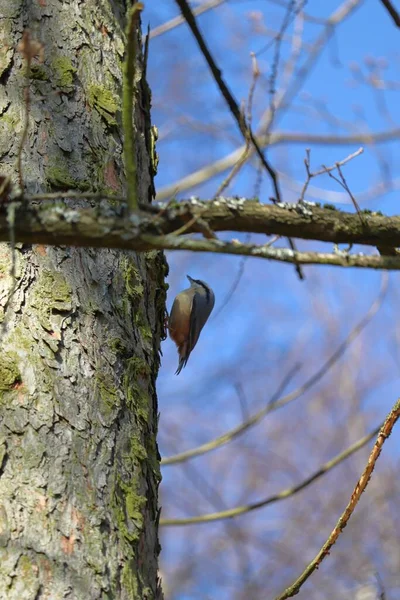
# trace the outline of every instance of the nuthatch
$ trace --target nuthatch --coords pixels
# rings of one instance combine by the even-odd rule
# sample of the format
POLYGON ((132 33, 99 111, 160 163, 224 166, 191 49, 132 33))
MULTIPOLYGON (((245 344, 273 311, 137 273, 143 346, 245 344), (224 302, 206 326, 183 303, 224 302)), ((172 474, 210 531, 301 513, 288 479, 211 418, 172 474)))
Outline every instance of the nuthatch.
POLYGON ((215 298, 213 291, 204 281, 193 279, 187 275, 190 284, 190 288, 184 290, 177 295, 173 303, 169 319, 169 325, 168 325, 170 336, 176 344, 178 348, 179 362, 176 374, 179 374, 184 366, 186 366, 188 359, 198 340, 201 332, 214 306, 215 298))

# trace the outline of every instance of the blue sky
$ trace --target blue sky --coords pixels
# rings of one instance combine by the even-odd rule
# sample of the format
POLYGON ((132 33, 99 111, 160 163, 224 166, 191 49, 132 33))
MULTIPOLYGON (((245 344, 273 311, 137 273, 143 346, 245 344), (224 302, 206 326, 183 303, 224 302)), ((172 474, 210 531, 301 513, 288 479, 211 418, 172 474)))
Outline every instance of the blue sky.
MULTIPOLYGON (((164 455, 195 446, 238 424, 243 417, 234 384, 241 383, 247 396, 249 412, 257 410, 296 361, 303 365, 288 386, 292 390, 309 376, 364 315, 378 293, 382 274, 370 271, 315 267, 305 269, 306 281, 300 282, 292 266, 248 259, 238 286, 225 308, 206 325, 185 370, 176 378, 177 353, 171 340, 165 340, 158 386, 160 412, 160 449, 164 455)), ((375 60, 385 65, 384 80, 400 88, 399 33, 378 1, 366 0, 334 33, 288 108, 278 115, 271 131, 322 133, 336 136, 398 129, 400 121, 399 90, 377 91, 364 83, 354 83, 354 66, 368 75, 375 60)), ((151 40, 148 74, 153 93, 152 121, 159 127, 159 172, 156 179, 157 190, 228 154, 241 144, 240 135, 185 24, 151 40)), ((317 411, 322 423, 336 422, 347 428, 350 387, 363 419, 363 427, 348 425, 349 443, 384 417, 398 395, 400 368, 398 313, 399 297, 397 273, 391 274, 385 304, 355 343, 355 349, 346 353, 326 379, 293 405, 277 412, 275 428, 286 418, 289 432, 293 422, 303 422, 308 427, 307 411, 317 411)), ((224 77, 239 102, 247 99, 251 80, 250 51, 259 51, 269 39, 263 28, 279 29, 284 13, 282 8, 266 1, 229 1, 199 18, 200 27, 223 71, 224 77), (259 34, 253 29, 256 22, 260 28, 259 34)), ((239 257, 169 253, 169 308, 176 293, 187 286, 186 274, 205 280, 216 290, 215 314, 225 300, 243 262, 239 257)), ((363 154, 343 167, 347 182, 356 197, 374 187, 384 176, 395 182, 400 176, 398 142, 397 138, 389 143, 366 147, 363 154)), ((281 172, 301 186, 305 175, 304 164, 305 148, 310 147, 313 168, 340 160, 359 148, 361 144, 312 145, 305 143, 274 146, 268 150, 268 159, 281 172)), ((197 514, 214 510, 205 500, 184 509, 172 504, 175 493, 187 494, 191 483, 181 468, 164 469, 164 511, 169 515, 197 514)), ((268 85, 274 46, 257 58, 263 75, 255 90, 252 128, 257 129, 258 121, 269 102, 268 85)), ((166 573, 171 575, 186 551, 190 533, 169 529, 163 540, 166 573)), ((222 488, 226 504, 232 507, 241 495, 242 483, 248 464, 239 456, 241 445, 232 459, 238 465, 236 473, 230 473, 222 488)), ((175 591, 172 597, 181 600, 200 597, 231 598, 225 584, 211 578, 206 586, 175 591)), ((174 1, 147 4, 142 19, 144 30, 148 21, 153 29, 179 13, 174 1)), ((250 163, 234 180, 227 193, 253 196, 257 177, 257 165, 250 163)), ((371 199, 363 206, 398 215, 398 190, 371 199)), ((306 5, 306 13, 325 18, 341 4, 338 0, 310 0, 306 5)), ((219 488, 217 454, 213 458, 195 459, 196 468, 219 488)), ((213 197, 226 172, 181 195, 213 197)), ((324 448, 324 434, 317 444, 316 458, 329 459, 337 441, 332 431, 324 448)), ((190 528, 198 534, 195 544, 206 546, 224 527, 214 527, 211 533, 203 528, 190 528)), ((342 191, 337 183, 325 176, 311 182, 323 191, 342 191)), ((304 41, 312 45, 322 26, 304 22, 304 41)), ((259 517, 273 524, 280 510, 267 509, 251 518, 256 524, 259 517)), ((271 194, 270 182, 264 175, 258 197, 265 203, 271 194)), ((272 424, 250 434, 242 443, 257 446, 256 436, 271 430, 272 424)), ((284 179, 282 185, 283 198, 295 202, 297 196, 284 179)), ((398 436, 390 441, 389 456, 397 455, 398 436)), ((298 248, 321 249, 321 244, 298 242, 298 248)), ((313 419, 309 428, 318 440, 318 419, 313 419)), ((282 44, 281 61, 288 59, 289 46, 282 44)), ((227 234, 220 237, 244 239, 245 235, 227 234)), ((252 240, 264 244, 266 238, 253 236, 252 240)), ((354 211, 349 203, 337 207, 354 211)), ((274 472, 274 481, 279 482, 281 474, 274 472)), ((292 575, 282 573, 284 582, 292 575)), ((285 33, 292 35, 293 24, 285 33)), ((274 450, 267 443, 264 451, 274 450)))

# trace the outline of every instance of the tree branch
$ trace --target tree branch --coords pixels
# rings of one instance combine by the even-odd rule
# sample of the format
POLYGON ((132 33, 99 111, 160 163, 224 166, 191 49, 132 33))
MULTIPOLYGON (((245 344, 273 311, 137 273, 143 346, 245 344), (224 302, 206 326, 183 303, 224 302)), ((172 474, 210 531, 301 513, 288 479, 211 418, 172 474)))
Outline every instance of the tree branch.
MULTIPOLYGON (((262 148, 268 143, 268 146, 285 144, 288 143, 306 145, 304 144, 333 145, 341 145, 345 146, 362 144, 366 145, 371 144, 386 143, 400 139, 400 129, 394 128, 389 130, 373 133, 361 133, 346 135, 316 134, 312 134, 300 132, 280 132, 272 133, 268 136, 258 135, 257 140, 262 148)), ((232 167, 240 158, 245 150, 246 146, 242 145, 228 155, 209 164, 160 189, 157 194, 156 199, 160 201, 167 199, 174 195, 177 189, 181 193, 185 192, 203 183, 207 180, 220 174, 232 167)), ((283 178, 283 173, 279 175, 283 178)))
MULTIPOLYGON (((158 26, 151 30, 150 35, 150 39, 154 38, 170 31, 186 22, 185 18, 182 16, 177 16, 158 26)), ((197 7, 193 9, 193 15, 198 16, 208 11, 217 7, 222 4, 227 0, 211 0, 208 2, 204 2, 197 7)))
POLYGON ((380 455, 384 443, 390 435, 395 424, 400 416, 400 399, 399 399, 388 416, 380 431, 377 439, 369 457, 366 467, 355 487, 348 504, 339 519, 335 527, 318 553, 295 582, 290 586, 274 600, 284 600, 298 594, 303 584, 320 565, 331 549, 346 526, 362 494, 367 486, 375 466, 376 462, 380 455))
POLYGON ((232 509, 202 515, 194 517, 182 518, 170 518, 160 519, 160 525, 165 526, 179 526, 223 520, 241 515, 262 508, 266 506, 291 497, 307 487, 363 447, 373 438, 377 435, 383 425, 379 425, 376 429, 353 444, 348 448, 329 461, 320 466, 318 470, 299 484, 281 491, 279 493, 250 504, 239 506, 232 509))
POLYGON ((240 131, 245 139, 249 138, 259 158, 270 177, 272 182, 276 199, 279 201, 281 197, 277 175, 265 157, 263 152, 254 134, 246 121, 245 116, 240 110, 239 106, 232 93, 229 89, 222 76, 222 72, 216 63, 199 29, 195 18, 186 0, 175 0, 179 7, 208 65, 212 75, 226 103, 238 126, 240 131))
POLYGON ((235 439, 247 431, 252 427, 260 423, 263 418, 273 411, 283 407, 292 402, 308 391, 325 376, 328 371, 332 368, 341 357, 352 342, 364 329, 373 318, 381 307, 387 291, 389 279, 387 273, 383 273, 381 288, 379 294, 370 307, 368 311, 327 359, 300 387, 283 397, 280 397, 283 388, 286 384, 287 376, 284 380, 276 392, 265 406, 260 410, 238 426, 227 431, 223 434, 201 445, 183 452, 161 459, 161 465, 165 466, 184 462, 190 459, 204 454, 222 446, 235 439))
MULTIPOLYGON (((400 256, 385 257, 341 252, 324 253, 308 252, 296 252, 282 248, 272 248, 267 245, 244 244, 235 240, 228 242, 214 239, 198 240, 174 235, 175 231, 200 215, 203 226, 195 221, 185 232, 189 233, 204 231, 204 225, 214 231, 232 231, 287 236, 336 244, 359 244, 369 246, 400 247, 400 216, 388 217, 368 211, 361 211, 363 220, 356 214, 340 211, 329 205, 322 207, 309 203, 266 205, 254 200, 247 200, 243 198, 218 198, 214 201, 204 202, 194 198, 184 202, 172 202, 165 206, 145 206, 128 216, 123 206, 111 206, 104 202, 99 202, 96 208, 71 207, 70 200, 54 205, 32 203, 55 196, 43 194, 24 198, 26 203, 12 203, 15 210, 15 223, 14 230, 16 242, 117 248, 143 251, 154 249, 189 250, 199 252, 210 252, 258 257, 282 262, 308 264, 325 264, 379 269, 384 268, 398 270, 400 266, 400 256)), ((0 207, 0 241, 9 241, 8 204, 0 207)), ((67 192, 63 196, 71 198, 101 198, 93 194, 76 194, 67 192)))
MULTIPOLYGON (((175 0, 179 7, 210 69, 212 75, 219 89, 245 140, 250 140, 259 158, 261 163, 267 172, 271 180, 273 187, 276 201, 281 202, 281 195, 278 177, 276 170, 271 166, 257 140, 245 116, 240 110, 239 106, 232 93, 222 77, 222 73, 215 61, 199 29, 195 18, 186 0, 175 0)), ((299 264, 294 260, 296 271, 300 279, 305 279, 299 264)), ((296 254, 296 248, 292 239, 288 237, 288 241, 291 251, 296 254)))
POLYGON ((396 26, 400 28, 400 14, 390 1, 391 0, 381 0, 381 2, 386 9, 396 26))

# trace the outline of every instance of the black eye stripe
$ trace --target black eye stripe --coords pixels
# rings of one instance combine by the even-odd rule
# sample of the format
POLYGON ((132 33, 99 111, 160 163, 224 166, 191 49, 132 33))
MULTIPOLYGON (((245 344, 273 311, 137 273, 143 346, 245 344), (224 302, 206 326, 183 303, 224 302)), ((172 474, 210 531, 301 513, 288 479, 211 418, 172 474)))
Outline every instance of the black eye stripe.
POLYGON ((208 286, 204 284, 205 283, 200 280, 193 280, 206 291, 206 300, 208 304, 210 301, 210 290, 208 286))

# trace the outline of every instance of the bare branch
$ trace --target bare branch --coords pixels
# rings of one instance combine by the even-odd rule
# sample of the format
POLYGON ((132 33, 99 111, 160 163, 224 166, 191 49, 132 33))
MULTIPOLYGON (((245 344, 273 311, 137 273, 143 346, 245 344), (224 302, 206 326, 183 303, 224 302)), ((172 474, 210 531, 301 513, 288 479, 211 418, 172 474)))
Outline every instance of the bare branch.
POLYGON ((380 0, 383 5, 386 9, 396 26, 400 28, 400 15, 396 8, 393 5, 390 0, 380 0))
POLYGON ((256 502, 226 510, 202 515, 194 517, 182 518, 170 518, 160 519, 160 525, 165 526, 179 526, 223 520, 231 518, 257 510, 266 506, 288 498, 293 496, 313 483, 353 454, 363 447, 377 435, 383 425, 379 425, 376 429, 353 444, 348 448, 329 461, 325 463, 315 472, 299 484, 281 491, 277 494, 268 497, 256 502))
MULTIPOLYGON (((178 16, 173 18, 159 26, 151 30, 150 35, 150 39, 157 37, 164 34, 185 23, 185 19, 181 16, 178 16)), ((203 2, 199 7, 193 9, 193 13, 196 17, 212 9, 217 7, 222 4, 227 0, 211 0, 207 2, 203 2)))
MULTIPOLYGON (((228 242, 216 239, 198 240, 175 236, 174 232, 192 220, 187 232, 208 232, 208 238, 215 231, 231 231, 261 233, 331 242, 335 244, 358 244, 396 248, 400 246, 400 217, 387 217, 367 211, 362 211, 363 221, 355 214, 338 211, 333 206, 322 208, 310 203, 266 205, 257 201, 240 198, 219 198, 211 202, 202 202, 194 198, 183 203, 171 202, 167 207, 142 205, 140 210, 128 217, 124 206, 110 206, 102 202, 95 208, 70 207, 67 202, 50 207, 26 202, 55 196, 44 194, 25 198, 25 204, 14 202, 12 206, 15 213, 15 242, 57 245, 104 247, 146 251, 152 249, 186 250, 257 257, 292 264, 321 264, 338 266, 396 270, 400 269, 400 256, 376 256, 335 251, 330 253, 298 252, 283 248, 271 248, 269 244, 261 245, 242 243, 236 240, 228 242)), ((0 208, 0 241, 9 241, 9 212, 12 207, 8 206, 0 208)), ((71 194, 71 198, 92 197, 91 194, 71 194)))
POLYGON ((266 159, 253 133, 246 122, 244 115, 241 112, 237 102, 222 77, 221 71, 217 65, 198 27, 194 16, 186 0, 176 0, 176 1, 188 25, 191 30, 208 65, 215 81, 232 114, 236 121, 240 131, 245 139, 249 137, 263 165, 269 174, 273 184, 275 196, 278 202, 281 198, 277 176, 274 170, 266 159))
MULTIPOLYGON (((358 150, 340 161, 337 162, 333 165, 328 167, 325 166, 321 169, 315 172, 311 172, 310 167, 310 149, 306 149, 306 157, 304 160, 305 168, 306 166, 307 177, 300 195, 300 200, 304 200, 306 191, 307 191, 311 179, 316 177, 322 174, 329 173, 337 168, 339 170, 341 166, 345 165, 345 164, 353 159, 363 153, 363 148, 359 148, 358 150)), ((349 193, 348 189, 345 190, 349 193)), ((350 193, 351 197, 353 195, 350 193)))
MULTIPOLYGON (((217 65, 198 27, 194 16, 186 0, 176 0, 186 21, 194 36, 202 53, 205 58, 216 83, 230 110, 245 140, 249 138, 263 166, 269 175, 273 185, 275 197, 278 202, 282 201, 277 173, 266 158, 250 126, 246 121, 245 117, 241 112, 237 103, 227 85, 223 79, 221 71, 217 65)), ((304 279, 302 271, 295 259, 293 263, 295 265, 299 278, 304 279)), ((293 241, 288 237, 288 242, 293 253, 296 254, 296 249, 293 241)))
POLYGON ((400 256, 382 256, 358 254, 350 254, 346 251, 339 251, 331 253, 302 252, 284 248, 271 248, 266 245, 262 246, 250 244, 243 244, 235 240, 231 242, 223 242, 219 240, 195 240, 179 238, 169 235, 161 237, 148 235, 141 235, 141 249, 175 250, 186 250, 194 252, 204 252, 248 256, 295 265, 327 265, 343 267, 353 267, 379 270, 383 269, 390 270, 400 270, 400 256))
POLYGON ((399 399, 388 416, 380 431, 374 446, 369 457, 366 467, 355 487, 348 504, 339 519, 335 527, 318 553, 295 582, 290 586, 274 600, 285 600, 297 594, 304 583, 320 565, 324 558, 329 555, 331 549, 346 526, 362 494, 367 486, 375 466, 376 462, 380 455, 384 443, 391 433, 393 428, 400 416, 400 399, 399 399))
MULTIPOLYGON (((347 135, 330 135, 289 132, 282 132, 272 133, 268 136, 256 136, 261 147, 264 147, 268 142, 268 146, 290 143, 295 144, 341 145, 345 146, 350 145, 362 144, 366 145, 371 144, 385 143, 400 139, 400 129, 395 128, 386 131, 378 132, 374 134, 368 133, 363 133, 347 135)), ((214 162, 168 185, 161 188, 157 194, 156 199, 160 201, 170 197, 178 191, 181 193, 191 189, 201 184, 205 181, 222 173, 237 163, 247 146, 243 145, 225 157, 214 162)))
MULTIPOLYGON (((381 306, 386 294, 388 285, 388 275, 385 273, 382 278, 381 290, 366 314, 361 320, 350 332, 346 338, 337 348, 333 353, 309 379, 297 389, 280 399, 281 389, 274 396, 263 409, 251 417, 245 422, 210 441, 197 447, 173 456, 167 457, 161 460, 162 466, 182 462, 211 451, 228 443, 246 431, 260 422, 266 415, 275 410, 284 406, 298 398, 318 382, 333 366, 339 359, 352 342, 368 324, 378 311, 381 306)), ((282 384, 286 385, 286 377, 282 384)))
MULTIPOLYGON (((334 33, 336 27, 353 13, 361 4, 363 0, 346 0, 332 12, 328 19, 324 21, 324 29, 313 44, 308 57, 300 69, 296 77, 291 78, 291 85, 278 94, 276 100, 276 108, 290 105, 291 101, 301 87, 304 80, 309 74, 319 57, 324 46, 330 39, 334 33)), ((223 172, 235 165, 245 149, 245 145, 243 145, 223 158, 161 189, 157 195, 157 200, 163 200, 175 194, 177 189, 180 193, 186 191, 223 172)), ((261 123, 260 132, 268 131, 272 116, 271 111, 266 110, 261 123)), ((268 134, 267 136, 257 135, 258 144, 262 147, 273 144, 274 134, 268 134)), ((369 143, 364 140, 358 140, 351 142, 356 144, 369 143)), ((310 140, 304 143, 312 143, 310 140)), ((252 153, 253 147, 249 152, 252 153)))

